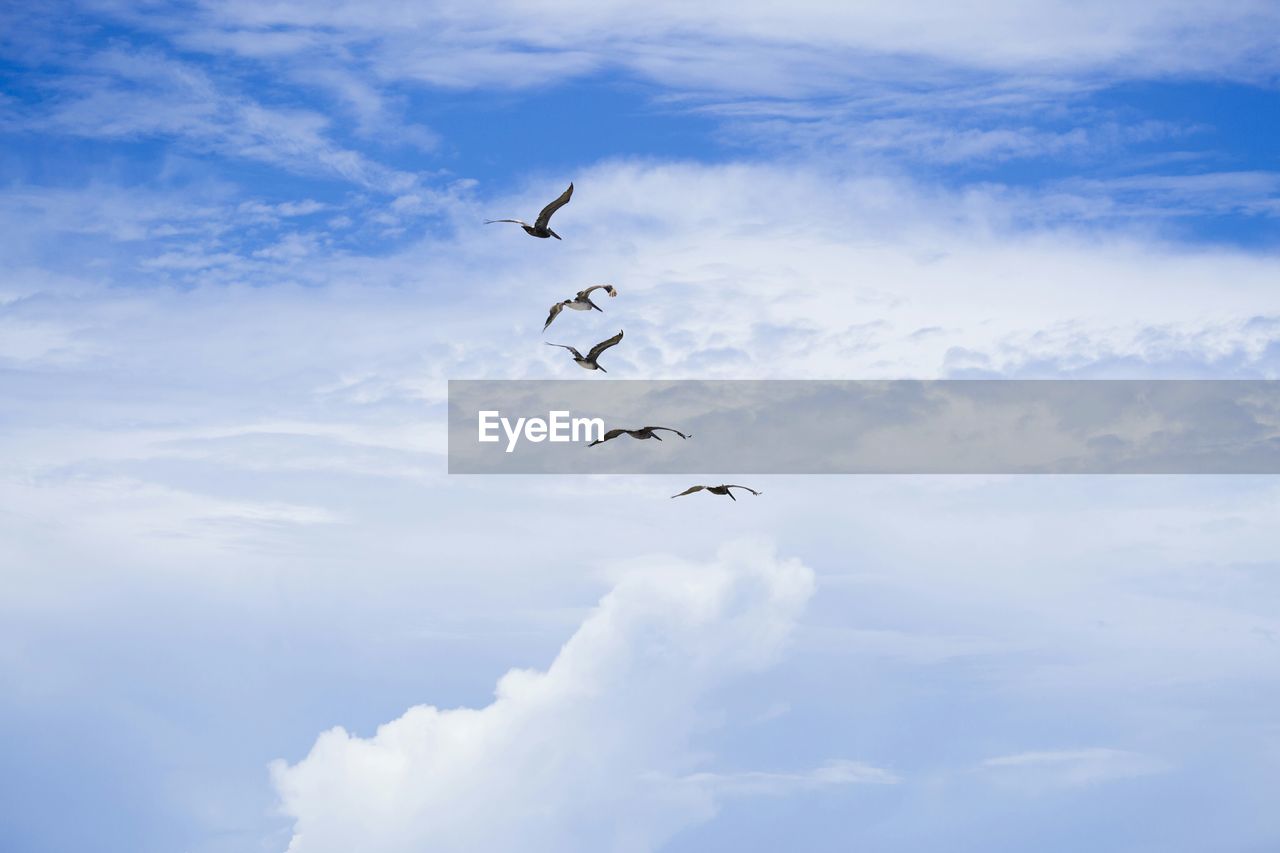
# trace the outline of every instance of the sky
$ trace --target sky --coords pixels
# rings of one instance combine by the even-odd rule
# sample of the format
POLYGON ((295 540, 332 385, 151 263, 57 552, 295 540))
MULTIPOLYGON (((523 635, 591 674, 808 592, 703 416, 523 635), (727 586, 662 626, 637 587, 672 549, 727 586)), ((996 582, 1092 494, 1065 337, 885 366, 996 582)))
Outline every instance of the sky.
POLYGON ((0 9, 0 850, 12 851, 620 851, 1265 851, 1280 845, 1280 618, 1280 484, 1266 476, 764 476, 748 482, 764 495, 732 502, 705 494, 669 501, 690 479, 665 476, 451 476, 445 467, 447 379, 1277 379, 1280 369, 1280 13, 1273 2, 706 2, 136 2, 18 3, 0 9), (605 377, 581 372, 540 335, 548 305, 598 282, 618 287, 602 314, 561 316, 546 340, 583 347, 626 327, 605 377), (487 218, 530 218, 572 180, 576 194, 553 223, 565 240, 536 240, 487 218))

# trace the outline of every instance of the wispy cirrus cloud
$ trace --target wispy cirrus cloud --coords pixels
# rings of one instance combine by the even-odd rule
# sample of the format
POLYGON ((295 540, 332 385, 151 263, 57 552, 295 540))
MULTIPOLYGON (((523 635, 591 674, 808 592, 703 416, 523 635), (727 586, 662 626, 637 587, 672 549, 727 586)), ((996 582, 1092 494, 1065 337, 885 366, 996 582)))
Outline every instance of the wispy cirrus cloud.
POLYGON ((978 769, 981 773, 999 782, 1015 784, 1031 789, 1090 786, 1116 780, 1145 776, 1168 771, 1172 768, 1167 762, 1132 751, 1095 747, 1078 749, 1031 751, 995 757, 983 761, 978 769))
POLYGON ((890 66, 900 76, 912 67, 938 73, 920 60, 1000 72, 1102 73, 1123 76, 1208 73, 1255 79, 1276 73, 1275 57, 1268 49, 1267 25, 1276 23, 1276 9, 1263 1, 1240 0, 1211 7, 1175 0, 1121 7, 1102 2, 1073 3, 1045 0, 1029 4, 994 1, 962 7, 936 1, 906 8, 887 1, 839 7, 808 0, 781 8, 764 2, 689 4, 661 2, 636 5, 557 0, 529 3, 501 2, 480 7, 447 3, 407 8, 397 4, 280 2, 267 6, 237 1, 205 6, 197 16, 176 23, 154 8, 138 11, 114 2, 97 6, 196 43, 259 54, 308 49, 321 42, 333 49, 368 48, 371 65, 386 77, 422 75, 420 61, 462 60, 455 85, 504 84, 519 88, 540 76, 545 81, 607 65, 622 66, 671 86, 713 86, 729 91, 760 89, 807 91, 845 84, 849 69, 890 66), (504 75, 494 76, 496 66, 464 61, 472 51, 509 62, 504 75))
POLYGON ((65 73, 35 83, 43 96, 37 101, 12 103, 0 118, 3 128, 11 133, 67 135, 96 140, 167 139, 192 150, 263 162, 288 172, 327 176, 385 192, 401 192, 415 185, 416 175, 388 167, 355 150, 332 141, 330 118, 313 108, 269 104, 229 87, 227 80, 215 78, 206 70, 152 48, 132 49, 109 47, 65 58, 65 73))
POLYGON ((673 784, 702 787, 721 795, 757 796, 762 795, 783 795, 795 792, 858 784, 893 785, 902 780, 887 770, 860 762, 844 760, 833 760, 811 770, 800 772, 784 772, 752 771, 733 773, 696 773, 673 781, 673 784))
MULTIPOLYGON (((791 4, 784 15, 763 3, 736 4, 731 12, 714 4, 694 10, 670 2, 640 8, 548 0, 474 8, 445 4, 410 7, 384 4, 222 3, 203 5, 190 15, 173 16, 163 8, 104 2, 87 6, 104 21, 119 21, 162 38, 171 51, 190 57, 212 56, 258 78, 285 80, 351 120, 349 130, 357 138, 430 151, 442 145, 440 133, 406 117, 409 93, 453 90, 545 91, 570 80, 604 76, 644 81, 660 108, 719 118, 727 144, 877 158, 893 163, 946 165, 1024 160, 1110 160, 1138 145, 1197 135, 1195 121, 1136 120, 1122 110, 1098 111, 1088 98, 1118 83, 1149 80, 1226 80, 1265 85, 1280 73, 1266 37, 1280 22, 1272 5, 1246 0, 1206 7, 1173 0, 1120 9, 1104 3, 1069 4, 1046 0, 1027 5, 992 1, 961 11, 939 2, 909 8, 881 1, 838 10, 824 3, 791 4)), ((290 111, 242 105, 230 109, 249 132, 225 131, 217 146, 281 165, 292 159, 371 186, 402 183, 407 177, 344 145, 320 144, 327 131, 316 110, 290 111)), ((106 92, 66 113, 63 122, 97 121, 119 103, 106 92)), ((173 121, 205 146, 214 144, 204 117, 172 108, 173 121)), ((124 130, 118 121, 102 123, 112 133, 124 130)))
POLYGON ((1172 217, 1189 217, 1206 214, 1238 214, 1251 217, 1268 218, 1280 216, 1280 173, 1256 170, 1246 171, 1206 171, 1189 174, 1141 173, 1102 179, 1067 179, 1047 187, 1048 205, 1059 204, 1064 211, 1070 210, 1083 217, 1101 218, 1156 219, 1172 217))

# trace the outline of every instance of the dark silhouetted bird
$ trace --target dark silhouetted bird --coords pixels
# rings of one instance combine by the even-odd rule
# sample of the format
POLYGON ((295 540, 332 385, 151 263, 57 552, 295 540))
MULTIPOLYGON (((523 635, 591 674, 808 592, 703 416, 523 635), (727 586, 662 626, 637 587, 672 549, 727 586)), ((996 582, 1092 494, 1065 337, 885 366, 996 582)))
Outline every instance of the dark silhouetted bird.
POLYGON ((543 208, 533 225, 529 225, 521 220, 513 219, 486 220, 485 224, 504 222, 519 224, 527 234, 540 238, 554 237, 558 240, 562 238, 549 228, 549 221, 552 215, 561 207, 568 203, 572 195, 574 187, 572 182, 567 189, 556 199, 543 208))
POLYGON ((638 429, 626 429, 622 428, 612 429, 604 433, 603 438, 591 442, 588 446, 594 446, 611 440, 624 434, 639 440, 655 439, 661 441, 661 437, 655 434, 658 429, 672 432, 684 439, 692 437, 675 429, 658 426, 646 426, 638 429))
POLYGON ((729 485, 709 486, 699 485, 692 486, 680 493, 670 497, 675 498, 703 490, 716 495, 728 495, 732 500, 737 501, 730 490, 734 488, 741 488, 757 496, 763 493, 744 486, 731 484, 729 485))
POLYGON ((573 299, 561 301, 551 306, 549 315, 544 325, 544 332, 556 318, 562 310, 566 308, 578 311, 603 310, 591 300, 589 294, 598 289, 603 289, 611 297, 617 297, 617 290, 610 284, 592 286, 578 292, 573 299))
POLYGON ((607 373, 607 371, 597 363, 597 359, 605 350, 618 344, 623 339, 623 331, 620 330, 616 335, 593 346, 585 357, 575 348, 570 346, 548 343, 547 345, 563 348, 568 350, 572 353, 575 363, 587 370, 600 370, 607 373))

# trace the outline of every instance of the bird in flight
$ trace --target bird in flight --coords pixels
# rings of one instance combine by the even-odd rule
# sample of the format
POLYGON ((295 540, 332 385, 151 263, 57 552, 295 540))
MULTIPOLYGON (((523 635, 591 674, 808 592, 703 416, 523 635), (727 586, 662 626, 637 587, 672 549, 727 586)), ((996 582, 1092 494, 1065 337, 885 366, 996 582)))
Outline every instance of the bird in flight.
POLYGON ((561 301, 551 306, 549 315, 544 325, 544 332, 564 308, 580 311, 588 311, 593 309, 602 312, 602 309, 591 300, 589 294, 598 289, 603 289, 611 297, 617 297, 617 291, 611 284, 592 286, 578 292, 573 299, 561 301))
POLYGON ((635 439, 643 440, 654 439, 661 441, 661 437, 655 434, 658 429, 672 432, 684 439, 692 437, 675 429, 658 426, 646 426, 638 429, 626 429, 622 428, 612 429, 604 433, 604 437, 591 442, 588 447, 603 443, 625 434, 635 439))
POLYGON ((618 344, 623 339, 623 331, 620 330, 616 335, 593 346, 585 357, 575 348, 570 346, 550 343, 546 345, 567 349, 572 353, 575 363, 587 370, 599 370, 607 373, 607 371, 597 363, 597 359, 605 350, 618 344))
POLYGON ((744 486, 730 484, 728 485, 709 486, 699 485, 692 486, 680 493, 670 497, 675 498, 693 493, 698 491, 705 490, 712 494, 719 495, 728 495, 732 500, 737 501, 730 490, 734 488, 741 488, 757 496, 763 493, 744 486))
POLYGON ((498 222, 508 222, 520 225, 527 234, 540 238, 553 237, 560 241, 561 237, 549 228, 549 221, 552 215, 561 207, 568 203, 572 195, 574 187, 572 182, 567 189, 556 199, 543 208, 532 226, 518 219, 485 220, 485 224, 490 224, 498 222))

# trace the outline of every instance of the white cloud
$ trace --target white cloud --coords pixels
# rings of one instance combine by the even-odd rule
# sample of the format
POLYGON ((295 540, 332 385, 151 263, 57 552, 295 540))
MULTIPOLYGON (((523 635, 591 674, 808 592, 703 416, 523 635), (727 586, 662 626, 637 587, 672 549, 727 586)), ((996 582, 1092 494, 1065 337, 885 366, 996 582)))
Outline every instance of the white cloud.
POLYGON ((993 189, 950 192, 892 176, 852 175, 820 166, 611 162, 582 170, 574 202, 558 214, 565 242, 553 246, 479 223, 485 216, 534 209, 547 193, 547 181, 482 205, 463 194, 449 204, 452 234, 427 236, 381 256, 365 256, 326 232, 274 230, 244 240, 241 223, 317 210, 306 202, 288 208, 182 201, 177 194, 93 185, 79 191, 25 189, 0 199, 0 225, 21 237, 12 251, 69 271, 62 279, 19 264, 3 285, 15 297, 0 308, 8 342, 0 356, 36 368, 75 363, 100 383, 124 382, 134 395, 173 384, 201 388, 202 407, 223 427, 226 412, 243 412, 243 423, 290 417, 359 424, 373 415, 375 404, 435 397, 446 377, 564 376, 565 364, 537 342, 548 304, 592 283, 610 281, 621 289, 603 315, 562 317, 555 340, 577 345, 599 332, 627 331, 612 368, 619 376, 778 378, 932 378, 978 368, 996 375, 1267 376, 1279 370, 1273 345, 1280 309, 1271 255, 1221 247, 1181 248, 1138 227, 1063 220, 1052 201, 993 189), (272 405, 300 408, 265 412, 241 395, 269 388, 272 405), (152 236, 166 219, 181 228, 173 238, 152 236), (203 228, 207 240, 185 236, 203 228))
POLYGON ((1154 774, 1170 770, 1167 762, 1131 751, 1097 747, 1091 748, 1064 750, 1031 751, 990 758, 981 763, 981 771, 999 781, 1033 789, 1088 786, 1114 780, 1154 774))
POLYGON ((631 561, 616 584, 562 648, 546 671, 512 670, 499 681, 494 702, 481 709, 416 706, 366 739, 336 728, 321 735, 306 758, 291 766, 278 761, 272 769, 284 812, 296 821, 290 853, 361 850, 373 853, 427 849, 439 851, 650 851, 682 827, 712 817, 720 793, 780 792, 785 789, 893 780, 886 772, 850 762, 835 762, 806 774, 714 774, 693 772, 704 758, 696 746, 697 735, 710 724, 704 705, 717 686, 774 662, 813 589, 813 572, 793 560, 780 560, 761 542, 741 542, 724 546, 710 565, 663 558, 631 561))
POLYGON ((901 781, 898 777, 882 768, 847 760, 832 760, 811 771, 792 773, 753 771, 733 774, 696 773, 679 780, 680 784, 704 787, 711 792, 726 795, 780 795, 806 790, 853 784, 896 784, 901 781))
POLYGON ((238 212, 266 220, 272 220, 284 217, 308 216, 329 209, 329 205, 310 199, 304 199, 299 201, 291 201, 274 204, 267 204, 256 201, 243 202, 236 207, 238 212))
POLYGON ((1248 172, 1206 172, 1191 174, 1140 174, 1108 179, 1068 179, 1049 187, 1046 194, 1051 204, 1059 204, 1081 216, 1148 218, 1234 213, 1252 216, 1280 216, 1280 173, 1252 171, 1248 172))
MULTIPOLYGON (((489 299, 522 299, 529 285, 524 266, 537 254, 548 267, 546 278, 576 284, 609 280, 621 289, 614 313, 625 307, 629 344, 614 355, 628 375, 812 378, 935 376, 965 367, 950 360, 959 347, 971 352, 994 374, 1058 375, 1113 363, 1116 375, 1204 375, 1198 370, 1274 371, 1265 358, 1273 335, 1260 318, 1280 316, 1271 256, 1227 248, 1178 246, 1146 226, 1064 216, 1055 201, 993 187, 950 192, 899 177, 850 174, 815 165, 604 163, 581 175, 574 204, 559 213, 566 249, 553 255, 459 224, 459 241, 466 255, 478 258, 493 241, 505 240, 517 264, 487 276, 489 299), (920 328, 936 328, 936 335, 915 336, 920 328)), ((508 209, 532 208, 534 193, 508 209)))
POLYGON ((1074 100, 1060 92, 1043 80, 1038 86, 1023 82, 995 94, 990 84, 975 86, 940 85, 928 93, 899 90, 873 91, 853 100, 805 102, 783 100, 687 101, 687 109, 720 119, 724 124, 718 138, 735 147, 759 147, 793 156, 797 151, 811 159, 846 159, 856 156, 861 161, 903 161, 943 166, 1031 159, 1051 160, 1057 163, 1083 163, 1121 154, 1132 144, 1192 136, 1198 128, 1155 121, 1124 123, 1100 119, 1096 111, 1074 110, 1074 100))

